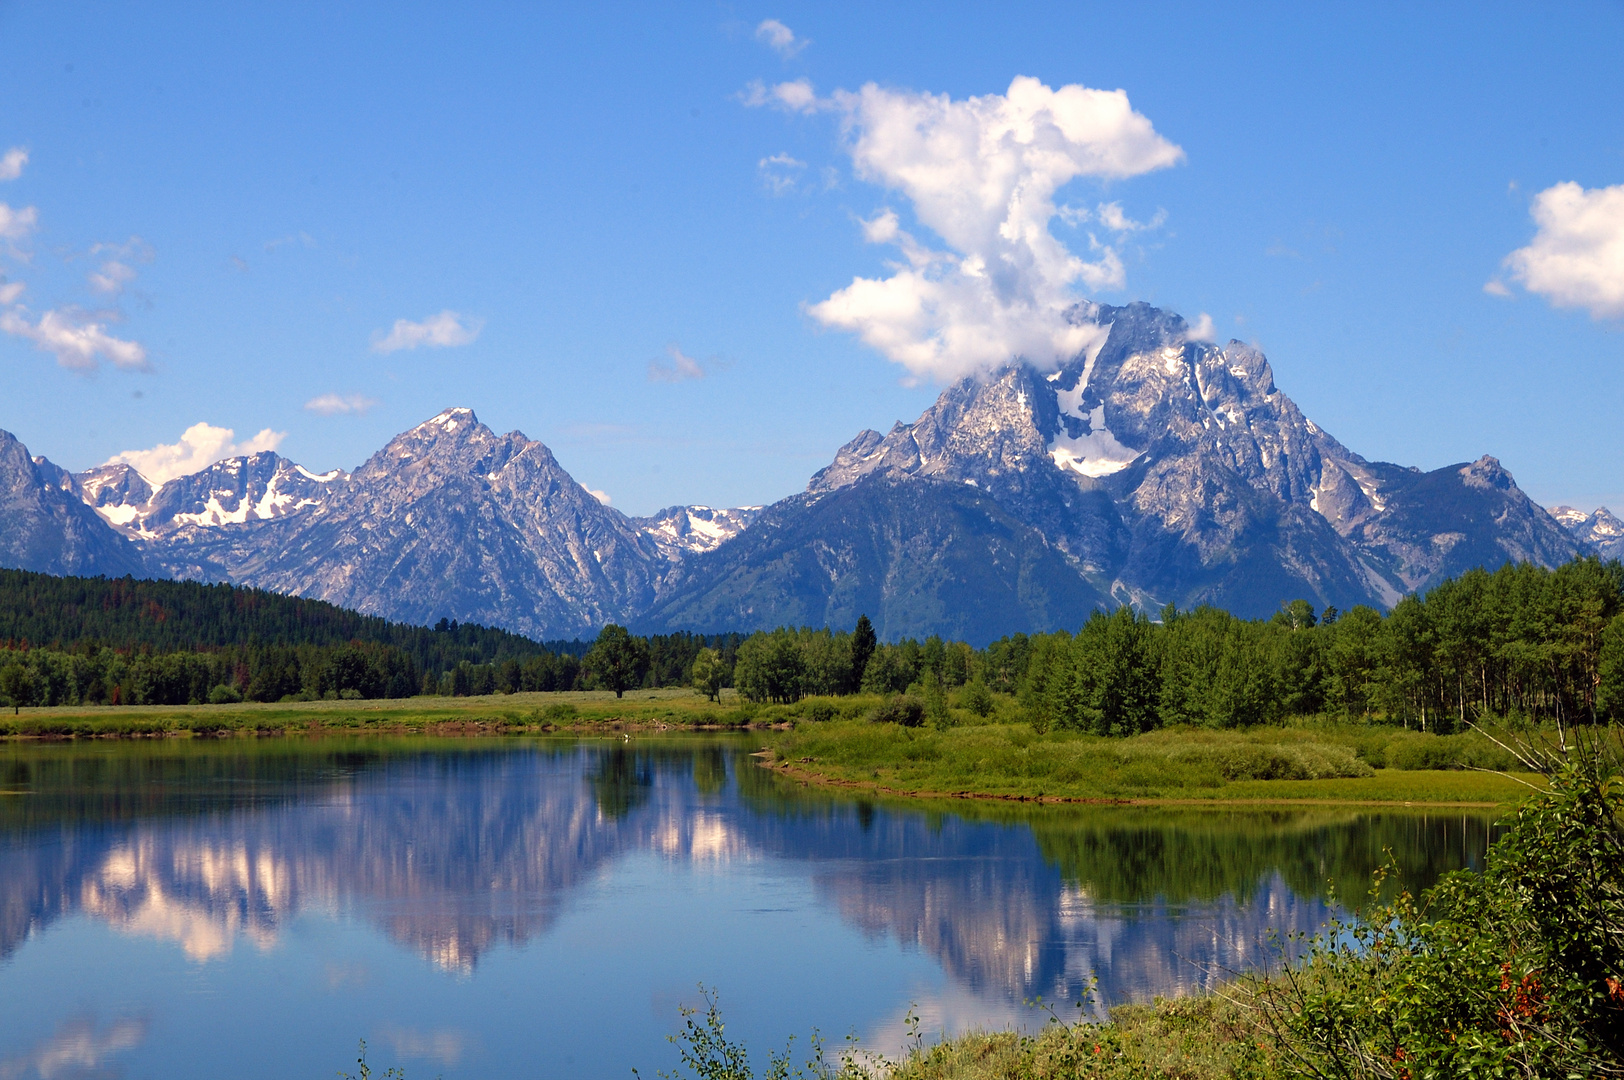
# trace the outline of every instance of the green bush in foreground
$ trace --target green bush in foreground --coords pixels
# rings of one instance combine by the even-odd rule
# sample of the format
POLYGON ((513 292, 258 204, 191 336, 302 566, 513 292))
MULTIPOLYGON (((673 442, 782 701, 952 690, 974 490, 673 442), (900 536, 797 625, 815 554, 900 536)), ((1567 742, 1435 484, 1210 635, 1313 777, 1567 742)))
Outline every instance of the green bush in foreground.
POLYGON ((1507 835, 1492 847, 1483 871, 1452 873, 1417 900, 1405 894, 1354 926, 1337 926, 1317 943, 1307 962, 1256 986, 1261 1022, 1281 1041, 1294 1073, 1317 1077, 1603 1077, 1624 1075, 1624 783, 1616 757, 1597 744, 1572 753, 1527 752, 1527 764, 1548 775, 1549 788, 1522 804, 1507 835))

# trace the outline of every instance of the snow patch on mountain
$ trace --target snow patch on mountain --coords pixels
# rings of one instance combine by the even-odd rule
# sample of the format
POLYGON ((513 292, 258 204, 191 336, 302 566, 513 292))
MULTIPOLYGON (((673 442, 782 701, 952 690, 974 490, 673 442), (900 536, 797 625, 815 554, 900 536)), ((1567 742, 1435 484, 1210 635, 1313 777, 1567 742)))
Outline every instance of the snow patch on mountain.
POLYGON ((677 560, 689 555, 711 551, 739 535, 759 517, 763 507, 753 506, 722 509, 701 505, 669 507, 649 517, 632 519, 633 526, 651 539, 666 559, 677 560))

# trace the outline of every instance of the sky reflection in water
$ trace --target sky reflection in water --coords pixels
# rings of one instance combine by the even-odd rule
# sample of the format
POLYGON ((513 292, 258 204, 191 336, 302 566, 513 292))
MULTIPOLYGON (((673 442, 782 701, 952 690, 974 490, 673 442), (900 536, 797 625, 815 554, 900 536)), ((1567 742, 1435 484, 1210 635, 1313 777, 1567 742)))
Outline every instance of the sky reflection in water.
POLYGON ((1094 978, 1107 1004, 1198 988, 1223 972, 1269 962, 1269 933, 1315 929, 1332 911, 1328 880, 1356 897, 1390 848, 1413 887, 1480 859, 1492 832, 1483 816, 1032 808, 963 803, 931 808, 869 802, 803 789, 749 765, 750 743, 731 740, 424 742, 352 739, 0 747, 0 822, 0 1078, 205 1075, 333 1077, 366 1036, 374 1063, 405 1064, 411 1076, 624 1077, 673 1067, 678 1005, 695 1003, 698 981, 720 989, 730 1031, 763 1052, 792 1033, 859 1034, 872 1050, 895 1052, 911 1002, 929 1031, 1039 1021, 1025 1001, 1075 1002, 1094 978))

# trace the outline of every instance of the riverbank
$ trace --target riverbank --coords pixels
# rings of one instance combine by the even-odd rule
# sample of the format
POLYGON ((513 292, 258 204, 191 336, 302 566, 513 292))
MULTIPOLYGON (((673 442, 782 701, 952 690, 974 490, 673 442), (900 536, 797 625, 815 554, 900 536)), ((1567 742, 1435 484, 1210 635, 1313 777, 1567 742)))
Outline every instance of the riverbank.
POLYGON ((873 722, 869 717, 886 702, 878 697, 808 699, 790 706, 756 706, 729 692, 716 704, 682 688, 631 691, 619 698, 608 692, 526 693, 507 695, 176 706, 123 706, 35 708, 0 717, 0 739, 175 738, 272 735, 385 734, 477 737, 546 734, 602 735, 692 731, 752 731, 760 741, 759 763, 796 782, 894 797, 1088 803, 1404 805, 1492 807, 1517 801, 1534 778, 1500 775, 1516 766, 1509 755, 1477 732, 1444 737, 1382 726, 1312 722, 1228 731, 1168 729, 1129 738, 1109 738, 1064 731, 1036 732, 1005 706, 983 720, 955 708, 956 725, 945 729, 873 722))
POLYGON ((1052 1024, 1030 1037, 1014 1031, 972 1032, 931 1044, 921 1043, 879 1074, 886 1080, 1044 1080, 1075 1077, 1102 1080, 1163 1077, 1181 1080, 1216 1080, 1241 1077, 1263 1080, 1286 1075, 1282 1058, 1271 1034, 1261 1028, 1248 1010, 1226 995, 1204 994, 1113 1008, 1106 1023, 1052 1024))
POLYGON ((630 691, 620 698, 607 691, 497 694, 477 697, 422 696, 402 699, 329 700, 170 706, 64 706, 0 713, 0 738, 110 738, 363 732, 385 734, 493 735, 578 731, 583 733, 646 730, 743 730, 776 722, 728 691, 719 705, 682 688, 630 691))
POLYGON ((1540 783, 1535 775, 1517 773, 1514 758, 1477 732, 1445 737, 1382 727, 1324 724, 1225 731, 1167 729, 1129 738, 1109 738, 1070 732, 1035 733, 1028 724, 1000 722, 936 729, 837 720, 765 734, 763 762, 776 771, 805 782, 893 796, 1154 804, 1232 804, 1301 803, 1491 807, 1516 802, 1540 783))

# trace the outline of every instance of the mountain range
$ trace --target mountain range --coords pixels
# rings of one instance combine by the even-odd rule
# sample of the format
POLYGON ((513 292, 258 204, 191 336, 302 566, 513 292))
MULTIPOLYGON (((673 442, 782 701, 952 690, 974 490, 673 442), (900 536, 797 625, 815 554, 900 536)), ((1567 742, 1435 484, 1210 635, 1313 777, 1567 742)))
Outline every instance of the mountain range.
POLYGON ((126 463, 67 473, 0 431, 0 565, 58 573, 152 576, 232 582, 331 601, 362 612, 422 624, 445 616, 552 638, 592 633, 611 620, 646 631, 759 629, 784 624, 848 626, 866 612, 884 638, 935 633, 980 642, 1005 634, 1077 627, 1094 607, 1214 604, 1246 616, 1269 615, 1287 600, 1384 607, 1469 568, 1522 560, 1552 566, 1581 554, 1624 555, 1624 525, 1607 510, 1541 509, 1492 456, 1428 471, 1361 458, 1310 421, 1276 385, 1264 354, 1236 340, 1222 346, 1196 339, 1180 316, 1140 303, 1119 307, 1079 303, 1068 317, 1096 328, 1094 345, 1052 371, 1020 361, 949 386, 916 422, 858 434, 798 493, 767 507, 674 506, 640 519, 606 506, 566 473, 547 447, 517 432, 498 436, 466 409, 449 409, 395 438, 353 472, 314 473, 272 452, 232 458, 155 486, 126 463))

